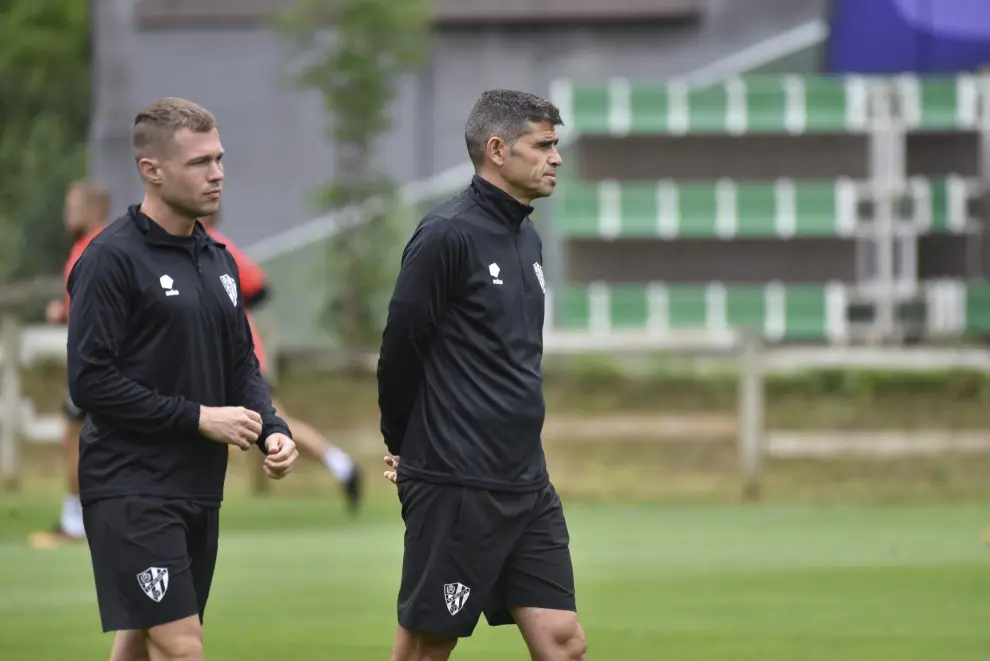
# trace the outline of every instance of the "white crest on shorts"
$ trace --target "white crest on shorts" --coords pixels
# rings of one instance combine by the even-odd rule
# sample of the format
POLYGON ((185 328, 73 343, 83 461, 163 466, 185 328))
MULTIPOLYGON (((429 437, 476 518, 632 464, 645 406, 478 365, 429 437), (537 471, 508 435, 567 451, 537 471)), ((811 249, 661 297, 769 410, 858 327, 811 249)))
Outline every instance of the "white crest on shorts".
POLYGON ((137 579, 140 586, 144 593, 151 599, 156 602, 160 602, 167 591, 169 579, 168 569, 163 567, 151 567, 137 574, 137 579))
POLYGON ((223 274, 220 278, 222 284, 235 307, 236 307, 238 294, 237 293, 237 285, 233 278, 227 274, 223 274))
POLYGON ((469 597, 471 590, 459 582, 457 583, 445 584, 444 588, 446 605, 448 610, 452 616, 461 611, 469 597))
POLYGON ((545 281, 544 274, 543 270, 541 266, 538 262, 534 262, 533 267, 537 277, 542 290, 544 294, 546 293, 545 286, 545 281))

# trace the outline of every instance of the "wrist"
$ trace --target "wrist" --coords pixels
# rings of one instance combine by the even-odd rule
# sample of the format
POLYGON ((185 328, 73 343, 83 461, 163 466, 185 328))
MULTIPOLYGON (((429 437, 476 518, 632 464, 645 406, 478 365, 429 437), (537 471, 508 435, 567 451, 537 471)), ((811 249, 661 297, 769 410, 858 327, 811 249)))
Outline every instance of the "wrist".
POLYGON ((179 428, 188 432, 198 432, 202 427, 202 407, 196 403, 184 401, 181 406, 178 416, 177 425, 179 428))

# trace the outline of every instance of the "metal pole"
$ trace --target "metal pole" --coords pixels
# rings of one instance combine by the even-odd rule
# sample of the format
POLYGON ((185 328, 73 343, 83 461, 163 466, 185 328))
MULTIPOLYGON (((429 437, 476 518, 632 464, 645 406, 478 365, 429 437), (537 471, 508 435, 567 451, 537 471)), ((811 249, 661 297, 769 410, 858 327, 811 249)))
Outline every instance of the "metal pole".
MULTIPOLYGON (((894 191, 893 151, 896 138, 889 122, 884 120, 889 110, 884 102, 879 115, 870 123, 871 129, 869 136, 871 147, 870 180, 873 192, 875 213, 873 226, 877 260, 877 277, 874 302, 876 314, 876 331, 881 342, 890 342, 897 329, 896 311, 897 307, 897 266, 895 262, 894 191)), ((876 100, 876 95, 871 93, 871 99, 876 100)))
POLYGON ((741 333, 739 388, 739 460, 743 483, 742 498, 747 501, 759 500, 761 496, 761 467, 763 451, 764 423, 764 387, 762 357, 762 344, 759 332, 748 329, 741 333))
POLYGON ((20 376, 20 332, 18 319, 11 311, 3 315, 0 327, 0 342, 3 352, 0 364, 0 410, 3 416, 0 422, 0 483, 5 489, 16 490, 19 485, 19 473, 18 468, 20 433, 20 405, 21 399, 20 376))

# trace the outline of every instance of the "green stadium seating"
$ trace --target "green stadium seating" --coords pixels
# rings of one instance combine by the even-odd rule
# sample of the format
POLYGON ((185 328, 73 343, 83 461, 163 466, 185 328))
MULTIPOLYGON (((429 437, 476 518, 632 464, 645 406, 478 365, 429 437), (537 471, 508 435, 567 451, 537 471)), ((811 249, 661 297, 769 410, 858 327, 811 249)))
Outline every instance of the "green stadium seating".
POLYGON ((867 128, 869 97, 875 87, 858 77, 809 77, 795 76, 751 76, 731 79, 723 84, 694 89, 679 80, 662 85, 632 84, 626 79, 614 79, 606 85, 580 84, 572 86, 570 96, 570 125, 580 134, 626 135, 631 134, 716 134, 834 132, 863 131, 867 128))
POLYGON ((857 187, 851 180, 817 181, 795 181, 783 179, 773 182, 737 182, 730 180, 701 183, 652 182, 634 181, 568 182, 559 186, 553 201, 557 226, 562 236, 573 238, 695 238, 848 236, 855 230, 857 187))
POLYGON ((563 290, 561 316, 556 321, 557 327, 567 330, 646 330, 663 331, 706 330, 719 331, 729 329, 752 328, 760 329, 768 339, 822 341, 833 335, 830 329, 838 321, 830 315, 829 288, 841 293, 841 286, 819 285, 789 285, 770 283, 765 285, 681 284, 665 285, 661 283, 638 284, 620 283, 610 284, 596 283, 588 286, 569 286, 563 290))
POLYGON ((985 115, 990 112, 988 81, 971 74, 922 76, 912 74, 885 78, 850 76, 760 75, 745 76, 707 87, 695 88, 676 80, 663 84, 635 84, 619 77, 606 84, 577 84, 572 86, 570 96, 571 125, 578 133, 604 135, 709 133, 722 134, 765 133, 864 132, 870 129, 870 118, 877 112, 889 112, 913 131, 975 129, 986 123, 985 115))

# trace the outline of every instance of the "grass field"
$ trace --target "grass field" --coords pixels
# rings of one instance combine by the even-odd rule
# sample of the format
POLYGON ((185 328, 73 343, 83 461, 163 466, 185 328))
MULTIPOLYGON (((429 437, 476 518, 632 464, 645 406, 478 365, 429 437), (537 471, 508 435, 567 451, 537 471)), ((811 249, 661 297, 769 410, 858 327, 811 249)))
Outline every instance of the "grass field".
MULTIPOLYGON (((638 436, 609 426, 621 413, 700 413, 707 424, 731 415, 735 396, 731 386, 695 391, 678 382, 655 384, 593 383, 549 388, 548 408, 571 427, 599 428, 599 436, 559 434, 544 439, 551 472, 564 501, 571 531, 579 603, 592 661, 982 661, 990 659, 990 546, 981 534, 990 523, 990 454, 873 460, 767 460, 762 506, 739 507, 738 457, 731 432, 663 439, 659 433, 638 436)), ((210 661, 386 661, 394 633, 402 531, 394 489, 378 476, 382 449, 377 433, 374 382, 367 379, 306 376, 280 383, 280 393, 294 414, 318 426, 368 467, 372 485, 369 505, 358 520, 346 520, 328 474, 309 460, 264 498, 247 498, 245 461, 234 461, 221 520, 221 552, 205 629, 210 661)), ((87 548, 32 551, 26 547, 27 532, 50 526, 58 514, 60 467, 55 448, 25 448, 24 492, 0 495, 0 661, 105 660, 111 637, 100 633, 87 548)), ((961 386, 941 393, 896 381, 897 393, 769 393, 768 426, 783 429, 865 429, 984 428, 990 388, 961 386)), ((454 660, 505 661, 528 658, 515 629, 491 629, 482 621, 473 637, 461 643, 454 660)), ((63 381, 38 379, 25 390, 56 412, 63 381)))
MULTIPOLYGON (((754 508, 564 503, 570 524, 581 615, 589 637, 589 659, 604 661, 675 659, 682 661, 931 661, 985 661, 990 655, 990 548, 980 535, 990 520, 990 508, 967 504, 823 507, 774 505, 754 508)), ((206 620, 207 659, 236 661, 307 660, 385 661, 394 631, 395 597, 401 558, 401 526, 395 501, 385 489, 378 489, 361 518, 347 521, 334 494, 321 498, 232 498, 223 508, 220 560, 206 620)), ((87 551, 84 546, 47 551, 28 550, 24 533, 53 520, 58 500, 30 494, 0 499, 0 657, 6 661, 38 661, 106 658, 110 637, 100 633, 87 551)), ((490 629, 483 622, 455 653, 454 659, 485 661, 528 658, 516 632, 511 628, 490 629)))

